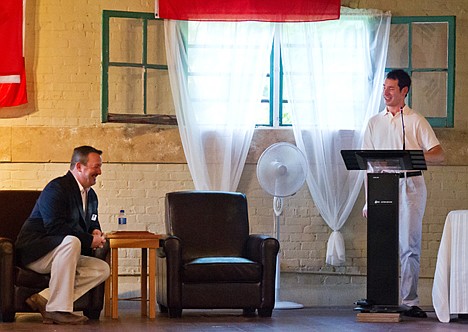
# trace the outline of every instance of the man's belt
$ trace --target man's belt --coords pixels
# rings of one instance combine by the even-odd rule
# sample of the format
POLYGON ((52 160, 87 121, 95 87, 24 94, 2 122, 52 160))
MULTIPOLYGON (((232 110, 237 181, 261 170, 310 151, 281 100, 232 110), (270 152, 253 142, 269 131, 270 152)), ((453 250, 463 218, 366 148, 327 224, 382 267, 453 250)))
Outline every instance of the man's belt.
POLYGON ((405 178, 405 176, 407 177, 422 176, 422 172, 420 171, 416 171, 414 172, 403 172, 399 174, 400 179, 401 178, 405 178))

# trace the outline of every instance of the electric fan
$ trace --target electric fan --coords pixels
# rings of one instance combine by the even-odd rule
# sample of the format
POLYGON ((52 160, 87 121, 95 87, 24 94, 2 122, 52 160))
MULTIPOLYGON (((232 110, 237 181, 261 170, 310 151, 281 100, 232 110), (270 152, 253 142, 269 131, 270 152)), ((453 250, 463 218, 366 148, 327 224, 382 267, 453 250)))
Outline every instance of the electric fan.
MULTIPOLYGON (((273 208, 275 215, 275 222, 276 238, 280 240, 280 216, 283 211, 283 198, 294 195, 304 184, 308 170, 307 161, 304 155, 295 145, 284 142, 280 142, 269 146, 261 155, 258 161, 257 168, 257 178, 263 190, 274 197, 273 202, 273 208)), ((276 270, 276 288, 275 309, 293 309, 302 308, 303 304, 285 301, 280 301, 280 259, 278 254, 276 270)))

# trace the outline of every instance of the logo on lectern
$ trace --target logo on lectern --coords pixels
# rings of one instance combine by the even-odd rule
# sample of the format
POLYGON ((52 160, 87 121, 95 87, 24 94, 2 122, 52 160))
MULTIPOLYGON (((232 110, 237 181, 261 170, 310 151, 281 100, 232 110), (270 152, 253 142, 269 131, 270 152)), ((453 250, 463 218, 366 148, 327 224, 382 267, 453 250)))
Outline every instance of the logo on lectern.
POLYGON ((375 200, 374 203, 374 204, 378 205, 376 204, 393 204, 393 201, 391 200, 375 200))

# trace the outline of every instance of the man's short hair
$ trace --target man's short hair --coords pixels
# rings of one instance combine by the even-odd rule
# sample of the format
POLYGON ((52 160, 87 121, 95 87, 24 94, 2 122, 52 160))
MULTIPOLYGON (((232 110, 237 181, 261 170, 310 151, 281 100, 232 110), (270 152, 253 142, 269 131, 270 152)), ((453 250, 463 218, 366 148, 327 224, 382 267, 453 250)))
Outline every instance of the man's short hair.
POLYGON ((398 85, 401 91, 404 87, 408 87, 408 92, 411 86, 411 79, 408 73, 405 71, 401 69, 397 69, 389 72, 386 77, 388 79, 396 80, 398 81, 398 85))
POLYGON ((76 147, 73 152, 70 165, 70 169, 73 170, 77 162, 79 162, 84 165, 86 165, 88 161, 88 155, 91 153, 96 153, 100 155, 102 154, 102 151, 95 148, 91 146, 79 146, 81 147, 76 147))

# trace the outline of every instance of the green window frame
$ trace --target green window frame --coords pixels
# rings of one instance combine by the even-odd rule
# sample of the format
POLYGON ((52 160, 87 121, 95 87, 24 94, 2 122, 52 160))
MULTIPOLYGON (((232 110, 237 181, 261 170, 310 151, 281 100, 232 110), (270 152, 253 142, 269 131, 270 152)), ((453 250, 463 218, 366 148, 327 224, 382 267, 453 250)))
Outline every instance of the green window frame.
POLYGON ((263 113, 262 119, 268 118, 268 121, 263 121, 256 124, 256 127, 291 127, 292 123, 291 114, 288 108, 288 100, 284 95, 284 80, 282 59, 281 52, 281 46, 276 32, 274 38, 272 45, 272 50, 270 56, 270 66, 269 73, 266 74, 266 81, 263 96, 261 100, 261 104, 264 105, 260 111, 260 112, 264 113, 267 109, 269 114, 267 118, 263 113))
POLYGON ((396 68, 406 70, 412 78, 413 83, 407 98, 408 105, 412 107, 413 101, 415 110, 424 115, 433 127, 450 128, 454 126, 455 57, 455 28, 456 18, 452 16, 401 16, 392 18, 391 22, 392 26, 386 72, 396 68), (400 52, 402 62, 393 60, 390 51, 395 46, 400 52), (429 59, 421 59, 427 57, 429 59))
MULTIPOLYGON (((268 110, 269 115, 267 122, 256 123, 256 127, 291 126, 291 123, 286 123, 283 119, 283 105, 288 103, 287 99, 283 99, 283 67, 279 48, 275 49, 276 44, 273 42, 272 50, 270 56, 270 70, 268 74, 266 74, 266 82, 263 96, 260 103, 267 106, 261 108, 268 110), (276 102, 269 102, 272 101, 279 100, 276 102), (274 74, 278 71, 278 75, 274 74)), ((264 113, 264 110, 260 111, 264 113)))
MULTIPOLYGON (((154 17, 154 13, 112 11, 104 10, 102 16, 102 67, 101 110, 102 122, 139 123, 170 125, 177 125, 175 114, 156 114, 152 109, 150 113, 151 106, 149 101, 158 101, 158 95, 167 102, 172 103, 172 97, 169 98, 161 92, 150 91, 151 86, 159 84, 161 80, 167 81, 166 88, 168 84, 168 70, 167 63, 150 61, 148 51, 149 44, 156 41, 149 38, 149 26, 159 21, 162 25, 163 20, 154 17), (112 52, 111 41, 112 33, 117 34, 118 30, 116 22, 126 20, 135 29, 129 32, 130 36, 123 42, 134 45, 127 50, 118 49, 122 45, 115 45, 115 51, 112 52), (111 92, 114 99, 122 98, 122 94, 129 99, 120 103, 117 112, 110 103, 111 92), (132 55, 128 59, 111 61, 113 53, 127 52, 132 55), (112 90, 114 83, 110 77, 114 71, 120 74, 114 75, 120 77, 120 87, 112 90), (142 49, 139 55, 131 49, 142 49), (126 76, 127 72, 133 74, 126 76), (163 78, 155 78, 163 75, 163 78)), ((162 39, 162 48, 164 44, 162 39)))

